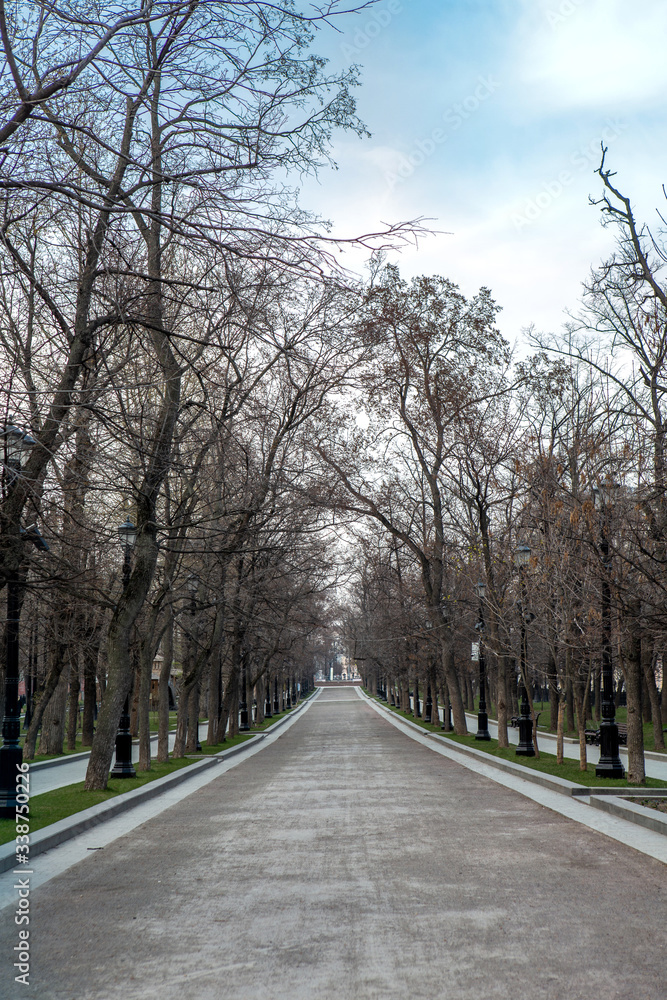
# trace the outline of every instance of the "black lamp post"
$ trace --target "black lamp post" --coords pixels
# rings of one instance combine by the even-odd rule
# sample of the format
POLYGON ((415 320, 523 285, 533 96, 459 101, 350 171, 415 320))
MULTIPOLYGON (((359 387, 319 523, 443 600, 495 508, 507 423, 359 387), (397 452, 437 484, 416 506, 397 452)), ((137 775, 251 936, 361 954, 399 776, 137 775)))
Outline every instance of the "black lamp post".
POLYGON ((265 718, 272 718, 271 682, 269 673, 267 675, 265 686, 265 699, 264 714, 265 718))
POLYGON ((247 665, 246 656, 244 652, 242 655, 242 677, 241 700, 239 706, 239 732, 250 732, 248 708, 247 701, 247 665))
MULTIPOLYGON (((115 762, 109 776, 113 778, 132 778, 136 776, 136 772, 132 763, 132 738, 130 730, 130 692, 128 691, 124 703, 117 732, 115 744, 115 762)), ((123 589, 127 589, 129 583, 131 570, 131 553, 136 541, 137 529, 128 516, 123 524, 118 527, 117 531, 124 548, 123 575, 123 589)))
MULTIPOLYGON (((16 780, 19 767, 22 763, 22 749, 19 744, 20 728, 20 714, 18 694, 19 674, 20 583, 16 566, 7 579, 7 613, 4 711, 2 726, 3 745, 0 749, 0 816, 14 818, 16 814, 17 798, 16 780)), ((3 444, 3 486, 7 491, 19 476, 23 452, 27 452, 37 443, 29 433, 22 431, 9 416, 2 432, 3 444)))
POLYGON ((427 724, 432 722, 432 710, 433 706, 431 690, 430 684, 428 684, 425 704, 424 711, 424 720, 427 724))
POLYGON ((276 673, 274 680, 274 697, 273 710, 276 715, 280 713, 280 704, 278 690, 278 678, 276 673))
POLYGON ((479 619, 476 627, 479 634, 479 688, 480 686, 478 713, 478 729, 475 738, 481 741, 487 741, 491 739, 488 727, 488 718, 486 700, 486 674, 485 667, 484 634, 485 624, 483 610, 483 602, 486 590, 486 584, 480 580, 476 587, 479 599, 479 619))
POLYGON ((610 585, 611 565, 608 540, 609 524, 608 512, 614 501, 614 494, 618 488, 616 484, 608 483, 593 490, 594 506, 601 512, 600 531, 601 583, 602 653, 602 665, 600 741, 600 757, 595 771, 596 777, 622 778, 626 775, 619 753, 619 741, 618 726, 615 719, 615 702, 614 698, 611 629, 611 590, 610 585))
POLYGON ((530 546, 522 545, 515 550, 515 562, 519 571, 521 595, 522 600, 517 603, 520 614, 521 625, 520 640, 521 644, 520 657, 521 670, 520 683, 519 743, 515 754, 519 756, 536 756, 532 738, 532 731, 533 727, 525 682, 527 667, 527 642, 526 625, 533 617, 531 613, 527 611, 525 595, 526 591, 524 575, 525 567, 530 563, 530 546))
MULTIPOLYGON (((190 574, 187 579, 187 586, 190 597, 189 609, 190 615, 190 633, 189 637, 190 649, 190 657, 193 669, 196 661, 195 622, 197 603, 196 599, 199 587, 199 578, 194 574, 190 574)), ((199 753, 202 752, 202 747, 199 737, 199 682, 197 682, 190 694, 190 698, 196 698, 197 702, 195 743, 195 752, 199 753)), ((188 716, 190 714, 188 705, 188 716)))

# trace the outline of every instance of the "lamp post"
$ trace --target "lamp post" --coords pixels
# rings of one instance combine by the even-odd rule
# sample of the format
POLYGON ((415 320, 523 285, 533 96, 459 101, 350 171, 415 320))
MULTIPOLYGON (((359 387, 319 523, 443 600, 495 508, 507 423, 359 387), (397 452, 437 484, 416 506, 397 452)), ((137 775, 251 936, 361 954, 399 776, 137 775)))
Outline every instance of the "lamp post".
MULTIPOLYGON (((0 817, 15 818, 17 805, 17 779, 18 769, 22 763, 22 749, 19 744, 20 728, 20 714, 18 694, 19 676, 19 626, 21 605, 20 596, 20 585, 17 565, 11 572, 7 581, 7 613, 4 711, 2 726, 3 745, 0 749, 0 817)), ((20 473, 23 453, 28 452, 37 443, 32 436, 15 425, 9 416, 2 432, 3 444, 3 488, 8 491, 20 473)), ((48 548, 43 541, 40 547, 48 548)))
POLYGON ((595 772, 597 777, 610 778, 624 778, 625 771, 619 755, 619 741, 618 726, 615 719, 615 704, 613 686, 613 674, 611 628, 611 590, 610 585, 611 565, 608 540, 609 524, 608 512, 614 501, 614 496, 618 486, 613 483, 607 483, 593 490, 594 507, 600 511, 601 601, 602 637, 600 756, 595 772))
POLYGON ((486 590, 486 584, 480 580, 476 586, 479 600, 479 619, 476 627, 479 634, 479 684, 480 690, 478 712, 478 729, 475 738, 481 741, 487 741, 491 739, 488 727, 488 718, 486 700, 486 676, 485 667, 484 634, 485 624, 483 610, 483 602, 486 590))
POLYGON ((432 723, 432 710, 433 706, 431 689, 430 682, 427 686, 427 691, 424 710, 424 722, 428 723, 432 723))
POLYGON ((245 652, 242 652, 242 678, 241 699, 239 705, 239 732, 249 732, 250 730, 247 700, 247 662, 245 652))
POLYGON ((518 567, 520 580, 521 599, 517 604, 520 614, 521 624, 520 641, 521 645, 520 654, 521 673, 520 678, 519 743, 515 754, 519 756, 536 756, 532 738, 532 731, 533 727, 525 682, 527 666, 527 641, 526 624, 534 617, 526 608, 526 591, 524 573, 525 567, 530 563, 530 546, 522 545, 515 550, 515 563, 518 567))
POLYGON ((271 682, 270 677, 268 673, 267 676, 265 686, 265 697, 264 714, 265 718, 272 718, 271 682))
MULTIPOLYGON (((199 587, 199 578, 193 573, 187 577, 187 586, 190 597, 189 607, 190 617, 190 633, 189 637, 190 651, 190 659, 193 670, 196 662, 195 621, 197 606, 196 600, 199 587)), ((195 736, 195 752, 199 753, 202 752, 202 748, 199 737, 199 704, 200 682, 197 681, 190 693, 190 698, 196 699, 195 727, 196 731, 195 736)), ((190 722, 190 705, 188 705, 188 725, 190 722)))
MULTIPOLYGON (((136 772, 132 763, 132 738, 130 730, 130 692, 128 691, 124 703, 119 722, 115 744, 115 762, 109 776, 113 778, 132 778, 136 776, 136 772)), ((120 540, 124 547, 123 576, 123 589, 126 590, 129 584, 131 569, 131 553, 136 541, 137 529, 128 516, 125 521, 117 529, 120 540)))
POLYGON ((276 715, 280 714, 280 704, 278 692, 278 678, 276 673, 274 679, 274 694, 273 711, 276 715))

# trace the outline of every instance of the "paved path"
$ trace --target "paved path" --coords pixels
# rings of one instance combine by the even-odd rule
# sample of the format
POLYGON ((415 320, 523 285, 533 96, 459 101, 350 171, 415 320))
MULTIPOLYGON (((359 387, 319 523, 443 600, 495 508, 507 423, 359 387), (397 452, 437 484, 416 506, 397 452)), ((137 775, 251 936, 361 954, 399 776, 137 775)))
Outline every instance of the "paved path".
MULTIPOLYGON (((37 889, 31 902, 31 985, 4 992, 12 977, 0 978, 0 996, 61 1000, 393 1000, 419 998, 569 1000, 659 1000, 666 995, 664 932, 667 897, 664 865, 521 796, 406 737, 351 691, 325 689, 288 731, 266 749, 37 889)), ((0 948, 5 973, 18 934, 8 908, 1 913, 0 948)))

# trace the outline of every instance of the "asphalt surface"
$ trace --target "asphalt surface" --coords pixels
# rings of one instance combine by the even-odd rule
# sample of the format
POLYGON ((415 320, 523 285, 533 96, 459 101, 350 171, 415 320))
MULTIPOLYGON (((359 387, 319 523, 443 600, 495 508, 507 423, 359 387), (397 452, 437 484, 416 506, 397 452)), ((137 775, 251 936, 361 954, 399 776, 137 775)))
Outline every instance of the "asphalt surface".
POLYGON ((381 1000, 499 998, 566 1000, 663 1000, 667 995, 664 938, 667 895, 666 866, 429 750, 400 732, 349 689, 324 689, 302 717, 270 746, 38 888, 30 901, 30 986, 13 983, 12 954, 19 933, 10 908, 3 910, 0 932, 0 996, 64 1000, 284 1000, 381 1000))

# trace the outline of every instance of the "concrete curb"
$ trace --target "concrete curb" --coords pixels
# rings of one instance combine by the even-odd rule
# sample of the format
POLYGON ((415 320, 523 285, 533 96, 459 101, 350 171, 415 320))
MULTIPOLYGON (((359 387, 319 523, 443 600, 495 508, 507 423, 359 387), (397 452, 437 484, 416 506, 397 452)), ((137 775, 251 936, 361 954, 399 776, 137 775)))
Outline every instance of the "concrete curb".
POLYGON ((58 756, 45 761, 30 762, 30 771, 32 772, 46 769, 54 766, 68 763, 88 758, 90 755, 90 751, 84 751, 77 753, 58 756))
MULTIPOLYGON (((589 804, 593 807, 649 829, 667 837, 667 815, 663 815, 648 807, 644 807, 634 803, 625 801, 623 797, 610 795, 598 798, 592 795, 589 804)), ((634 797, 644 797, 641 791, 634 792, 634 797)))
MULTIPOLYGON (((145 785, 83 810, 30 834, 30 859, 55 847, 91 828, 155 797, 165 791, 173 788, 212 766, 236 755, 264 740, 267 736, 298 715, 314 699, 314 695, 306 698, 299 707, 261 733, 257 733, 236 746, 199 761, 145 785)), ((0 873, 14 868, 16 864, 16 845, 13 839, 0 846, 0 873)), ((56 758, 54 762, 61 762, 63 758, 56 758)))

